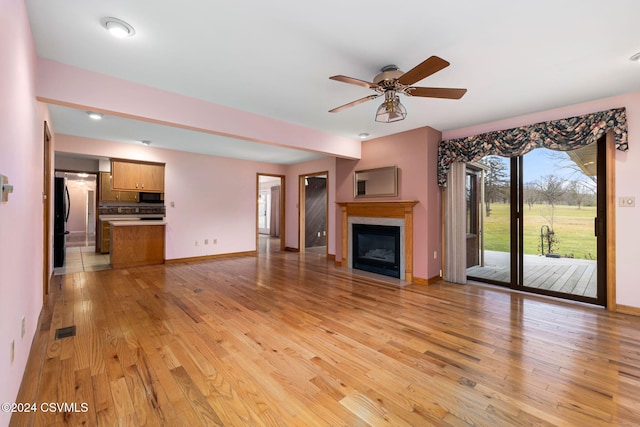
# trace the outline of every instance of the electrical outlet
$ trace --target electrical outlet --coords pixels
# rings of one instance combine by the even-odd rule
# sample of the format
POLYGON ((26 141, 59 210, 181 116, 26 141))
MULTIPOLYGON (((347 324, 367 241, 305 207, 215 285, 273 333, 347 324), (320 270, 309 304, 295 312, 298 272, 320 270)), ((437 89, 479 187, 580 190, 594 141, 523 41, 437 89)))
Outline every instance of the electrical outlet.
POLYGON ((321 236, 321 232, 320 231, 317 233, 317 237, 320 237, 321 236))
POLYGON ((635 197, 631 196, 622 196, 624 197, 619 197, 619 206, 622 207, 635 207, 635 197))
POLYGON ((434 251, 433 255, 434 259, 437 259, 437 251, 434 251))
POLYGON ((21 320, 21 338, 23 338, 25 334, 26 330, 26 321, 24 315, 21 320))
POLYGON ((10 364, 13 364, 14 358, 14 352, 15 342, 16 341, 12 340, 10 346, 10 364))
POLYGON ((205 239, 204 242, 205 245, 208 245, 209 244, 209 240, 207 239, 205 239))

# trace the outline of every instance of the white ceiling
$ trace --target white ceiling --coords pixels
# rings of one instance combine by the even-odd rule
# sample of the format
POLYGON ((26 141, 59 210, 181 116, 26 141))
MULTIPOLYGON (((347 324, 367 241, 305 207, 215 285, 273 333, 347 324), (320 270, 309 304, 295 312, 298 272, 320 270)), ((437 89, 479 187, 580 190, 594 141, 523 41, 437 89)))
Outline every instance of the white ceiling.
MULTIPOLYGON (((394 3, 378 0, 328 0, 312 3, 295 0, 250 1, 164 0, 64 0, 26 0, 37 52, 40 57, 353 139, 363 131, 373 138, 427 126, 443 131, 619 94, 640 91, 640 63, 631 63, 628 57, 640 51, 640 0, 540 0, 533 2, 497 0, 409 0, 394 3), (420 82, 416 86, 461 87, 469 89, 461 100, 450 100, 402 97, 409 116, 402 122, 382 124, 373 121, 380 98, 337 113, 327 113, 330 109, 373 93, 365 88, 329 80, 332 75, 341 74, 370 81, 383 65, 396 64, 405 72, 433 54, 448 60, 452 65, 420 82), (100 26, 100 18, 107 16, 121 18, 136 28, 135 37, 115 40, 100 26)), ((51 106, 52 122, 57 133, 136 143, 143 139, 152 140, 154 146, 287 164, 318 158, 318 154, 236 140, 112 116, 100 122, 89 122, 84 112, 61 106, 51 106)))

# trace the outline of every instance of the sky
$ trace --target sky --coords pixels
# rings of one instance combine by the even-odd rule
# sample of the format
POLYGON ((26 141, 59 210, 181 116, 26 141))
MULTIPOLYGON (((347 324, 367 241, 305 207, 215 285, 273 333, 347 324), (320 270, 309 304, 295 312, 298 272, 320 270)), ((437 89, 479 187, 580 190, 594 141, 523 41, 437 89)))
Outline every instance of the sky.
POLYGON ((553 152, 550 150, 541 148, 533 150, 525 155, 523 168, 524 172, 523 179, 525 183, 536 181, 542 176, 549 175, 563 176, 568 178, 573 172, 569 170, 561 168, 561 162, 550 156, 562 156, 562 158, 568 159, 567 153, 561 152, 553 152))
MULTIPOLYGON (((561 168, 563 162, 556 157, 566 158, 566 162, 571 162, 565 152, 554 151, 543 148, 539 148, 527 153, 524 158, 524 171, 523 182, 526 183, 537 181, 542 177, 548 175, 554 175, 568 179, 575 179, 575 172, 569 169, 561 168)), ((503 162, 508 165, 508 159, 503 158, 503 162)))

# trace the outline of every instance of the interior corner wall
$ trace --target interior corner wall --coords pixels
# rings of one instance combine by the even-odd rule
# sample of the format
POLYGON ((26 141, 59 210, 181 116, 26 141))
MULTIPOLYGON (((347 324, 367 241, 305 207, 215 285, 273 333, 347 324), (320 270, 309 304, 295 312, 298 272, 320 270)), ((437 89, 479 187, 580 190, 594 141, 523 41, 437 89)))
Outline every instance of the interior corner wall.
MULTIPOLYGON (((15 402, 37 326, 43 299, 43 206, 42 200, 43 182, 43 122, 48 119, 46 107, 35 99, 35 71, 36 55, 24 0, 3 0, 0 5, 0 94, 0 174, 7 176, 14 189, 6 202, 0 202, 0 376, 0 402, 15 402), (24 316, 27 332, 21 337, 21 321, 24 316), (13 363, 10 360, 10 344, 15 342, 13 363)), ((0 425, 8 425, 11 413, 0 411, 0 425)))
MULTIPOLYGON (((440 131, 427 127, 417 129, 367 141, 362 143, 362 156, 360 160, 350 160, 338 159, 336 165, 336 193, 337 201, 344 202, 354 201, 353 176, 354 171, 395 165, 399 168, 398 179, 398 197, 367 198, 368 201, 416 200, 420 202, 414 207, 414 263, 413 274, 416 279, 430 279, 439 275, 441 254, 440 191, 437 185, 437 150, 441 135, 440 131)), ((331 215, 339 225, 341 220, 339 207, 335 206, 331 215)), ((336 259, 342 258, 340 245, 336 245, 336 259)), ((336 231, 336 241, 341 241, 341 230, 339 226, 336 231)))

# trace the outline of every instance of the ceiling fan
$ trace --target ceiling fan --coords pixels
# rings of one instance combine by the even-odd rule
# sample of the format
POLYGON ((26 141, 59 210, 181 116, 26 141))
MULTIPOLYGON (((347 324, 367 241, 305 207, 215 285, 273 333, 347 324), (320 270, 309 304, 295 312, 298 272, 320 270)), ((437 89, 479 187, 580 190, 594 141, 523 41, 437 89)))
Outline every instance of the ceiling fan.
POLYGON ((403 94, 409 96, 454 99, 459 99, 466 93, 466 89, 448 88, 416 87, 411 85, 449 66, 449 62, 436 56, 432 56, 404 74, 396 65, 388 65, 382 68, 380 73, 370 82, 341 75, 333 76, 329 79, 373 89, 377 94, 370 95, 335 108, 328 111, 334 113, 384 95, 385 99, 376 112, 376 122, 392 122, 402 120, 407 116, 406 108, 400 102, 398 94, 403 94))

